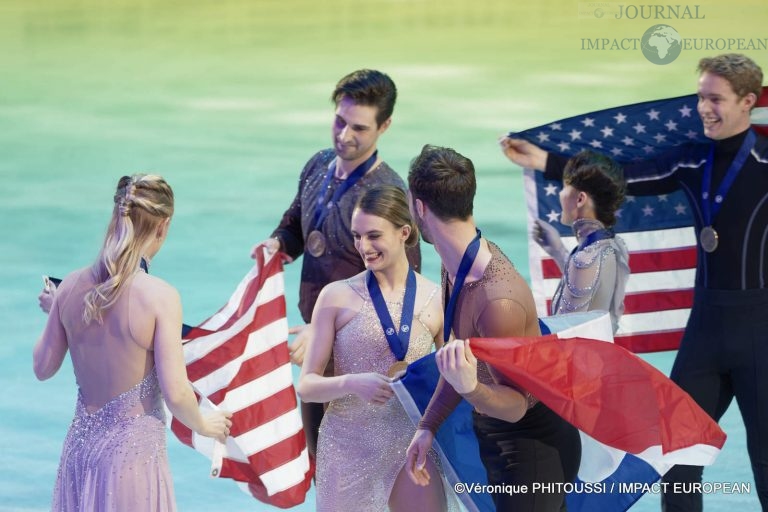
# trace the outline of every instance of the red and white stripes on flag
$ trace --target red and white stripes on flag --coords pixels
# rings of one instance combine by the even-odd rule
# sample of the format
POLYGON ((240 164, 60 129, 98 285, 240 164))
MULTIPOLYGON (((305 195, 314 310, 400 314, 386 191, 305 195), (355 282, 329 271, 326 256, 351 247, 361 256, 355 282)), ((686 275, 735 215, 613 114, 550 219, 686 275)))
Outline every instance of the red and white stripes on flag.
POLYGON ((212 460, 211 476, 235 479, 244 490, 260 501, 282 508, 289 508, 303 502, 313 476, 294 388, 287 344, 288 332, 282 262, 278 255, 270 256, 259 250, 256 264, 240 283, 228 302, 210 318, 184 335, 184 351, 188 376, 200 400, 201 408, 219 408, 233 412, 231 433, 225 445, 198 435, 174 418, 170 419, 170 428, 183 443, 199 451, 212 460))

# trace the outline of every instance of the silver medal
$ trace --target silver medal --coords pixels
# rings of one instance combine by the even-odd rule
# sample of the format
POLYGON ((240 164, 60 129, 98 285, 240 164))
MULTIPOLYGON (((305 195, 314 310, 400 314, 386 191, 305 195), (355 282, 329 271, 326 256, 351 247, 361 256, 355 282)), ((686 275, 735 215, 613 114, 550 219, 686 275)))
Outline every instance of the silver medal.
POLYGON ((317 230, 313 230, 307 238, 306 244, 306 249, 308 253, 315 257, 319 257, 324 254, 326 247, 326 241, 324 236, 321 232, 317 230))
POLYGON ((701 231, 699 235, 699 241, 702 248, 705 252, 710 253, 714 252, 718 246, 718 235, 714 228, 710 226, 705 226, 701 231))

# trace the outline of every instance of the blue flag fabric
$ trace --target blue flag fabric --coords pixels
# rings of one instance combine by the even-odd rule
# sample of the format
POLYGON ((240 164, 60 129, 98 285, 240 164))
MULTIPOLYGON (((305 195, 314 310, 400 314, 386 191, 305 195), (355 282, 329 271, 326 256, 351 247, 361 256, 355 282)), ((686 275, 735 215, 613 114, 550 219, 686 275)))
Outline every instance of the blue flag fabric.
MULTIPOLYGON (((444 423, 437 433, 434 447, 441 459, 443 471, 451 487, 458 482, 474 482, 481 486, 488 483, 485 470, 479 458, 479 446, 473 430, 472 407, 466 401, 462 401, 444 423)), ((393 384, 393 389, 413 422, 417 424, 427 407, 439 378, 439 373, 432 353, 409 365, 405 376, 393 384)), ((494 511, 495 507, 489 494, 470 491, 455 495, 468 511, 494 511)))

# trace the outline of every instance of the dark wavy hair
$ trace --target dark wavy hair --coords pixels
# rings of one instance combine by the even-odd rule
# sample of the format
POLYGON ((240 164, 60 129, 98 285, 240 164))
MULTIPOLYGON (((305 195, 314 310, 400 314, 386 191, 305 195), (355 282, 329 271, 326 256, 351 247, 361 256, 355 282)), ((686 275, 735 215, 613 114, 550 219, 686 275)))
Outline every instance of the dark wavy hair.
POLYGON ((466 220, 473 214, 473 201, 476 191, 476 182, 475 171, 472 161, 450 148, 429 145, 425 145, 419 155, 412 160, 409 171, 408 178, 409 190, 414 199, 421 199, 440 220, 445 221, 456 219, 466 220))
POLYGON ((565 167, 563 175, 563 183, 586 193, 592 198, 597 219, 609 228, 616 224, 616 212, 625 199, 626 183, 622 167, 608 156, 589 150, 583 150, 569 159, 565 167))
POLYGON ((379 71, 367 69, 361 69, 348 74, 338 82, 332 94, 331 99, 336 105, 344 98, 349 98, 357 105, 377 107, 376 121, 378 127, 392 116, 397 96, 397 91, 394 83, 388 75, 379 71))

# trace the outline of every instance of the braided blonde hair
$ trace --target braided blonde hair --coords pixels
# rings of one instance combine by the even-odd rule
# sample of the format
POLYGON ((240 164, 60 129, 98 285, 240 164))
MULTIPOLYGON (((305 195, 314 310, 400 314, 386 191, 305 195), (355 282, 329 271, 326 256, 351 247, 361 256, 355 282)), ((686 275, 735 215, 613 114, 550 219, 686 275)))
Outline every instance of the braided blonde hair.
POLYGON ((149 174, 135 174, 120 178, 114 198, 114 206, 112 216, 101 251, 91 270, 97 284, 84 297, 85 308, 83 314, 83 320, 87 324, 94 320, 101 324, 103 311, 112 306, 118 298, 127 279, 139 268, 140 260, 155 236, 159 225, 173 215, 174 197, 171 188, 161 176, 149 174))

